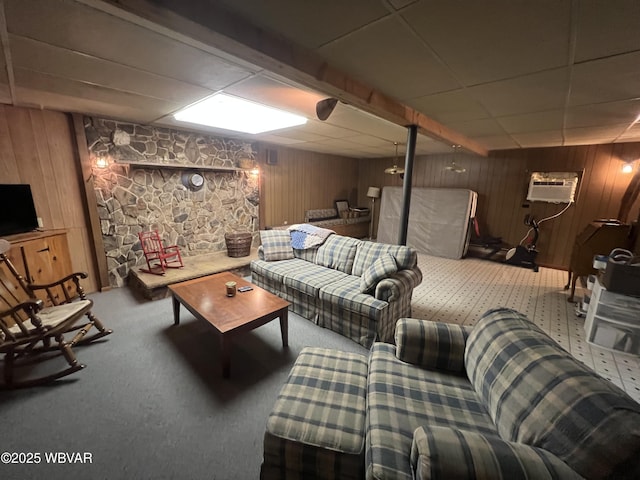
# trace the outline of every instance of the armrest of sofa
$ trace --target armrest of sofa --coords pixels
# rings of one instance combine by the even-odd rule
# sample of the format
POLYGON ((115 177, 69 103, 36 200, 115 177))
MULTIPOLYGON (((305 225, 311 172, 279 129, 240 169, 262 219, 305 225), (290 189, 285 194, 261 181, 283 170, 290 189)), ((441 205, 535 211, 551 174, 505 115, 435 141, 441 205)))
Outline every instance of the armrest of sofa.
POLYGON ((524 444, 506 441, 495 435, 486 435, 452 428, 432 426, 433 427, 418 427, 414 432, 410 459, 415 479, 423 480, 438 479, 463 479, 474 478, 478 480, 536 479, 583 479, 579 475, 552 453, 524 444))
POLYGON ((411 269, 400 270, 387 278, 380 280, 377 285, 375 291, 375 298, 381 300, 389 302, 398 301, 408 295, 410 297, 414 288, 422 282, 422 273, 417 266, 411 269))
POLYGON ((473 327, 408 318, 404 318, 397 321, 395 332, 396 354, 397 358, 403 361, 427 368, 450 371, 461 374, 465 370, 464 356, 466 341, 473 327))

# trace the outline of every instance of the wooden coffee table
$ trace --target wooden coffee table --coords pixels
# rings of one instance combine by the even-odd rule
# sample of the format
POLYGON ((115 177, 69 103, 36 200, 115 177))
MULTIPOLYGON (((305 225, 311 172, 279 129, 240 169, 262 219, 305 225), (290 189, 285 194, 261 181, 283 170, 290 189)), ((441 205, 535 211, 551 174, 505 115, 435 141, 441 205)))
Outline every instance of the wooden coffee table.
POLYGON ((223 376, 228 379, 230 372, 230 345, 233 337, 261 326, 276 318, 280 318, 280 323, 283 348, 288 348, 288 311, 289 303, 277 296, 229 272, 221 273, 171 285, 168 287, 173 297, 174 324, 179 325, 179 312, 181 304, 197 318, 208 323, 218 332, 221 342, 221 359, 223 376), (250 286, 254 289, 246 292, 237 292, 234 297, 227 297, 225 283, 230 281, 235 281, 238 288, 244 286, 250 286))

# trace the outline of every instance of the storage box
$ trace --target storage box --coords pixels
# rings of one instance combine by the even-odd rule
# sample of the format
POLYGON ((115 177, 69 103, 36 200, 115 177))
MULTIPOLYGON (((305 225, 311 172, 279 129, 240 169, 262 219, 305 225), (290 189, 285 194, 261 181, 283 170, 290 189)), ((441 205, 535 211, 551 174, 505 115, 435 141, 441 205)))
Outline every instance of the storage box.
POLYGON ((640 265, 635 266, 613 262, 609 260, 602 278, 602 285, 609 291, 627 295, 640 296, 640 265))

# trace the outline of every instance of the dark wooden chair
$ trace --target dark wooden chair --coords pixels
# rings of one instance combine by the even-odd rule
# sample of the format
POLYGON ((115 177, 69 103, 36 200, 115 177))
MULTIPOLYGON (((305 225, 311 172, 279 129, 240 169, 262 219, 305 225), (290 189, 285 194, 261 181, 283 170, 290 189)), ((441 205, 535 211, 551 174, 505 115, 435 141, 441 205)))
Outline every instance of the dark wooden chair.
POLYGON ((178 245, 164 246, 157 230, 147 232, 141 232, 138 234, 147 265, 147 269, 141 269, 143 272, 161 275, 165 274, 167 268, 180 268, 184 266, 178 245))
POLYGON ((615 248, 629 248, 631 227, 614 220, 596 220, 587 225, 576 237, 570 259, 568 274, 568 281, 565 289, 570 289, 570 294, 568 298, 570 302, 574 300, 575 290, 578 278, 597 273, 593 266, 593 259, 595 255, 607 255, 615 248))
POLYGON ((73 273, 57 281, 46 285, 29 284, 16 269, 6 254, 11 247, 8 241, 0 239, 0 353, 4 354, 4 382, 0 388, 12 388, 30 386, 48 382, 83 369, 84 365, 79 364, 72 350, 75 345, 92 341, 110 334, 112 330, 105 328, 102 323, 91 311, 94 302, 87 299, 79 280, 87 276, 83 273, 73 273), (13 375, 16 367, 24 366, 47 359, 51 356, 44 353, 58 350, 68 362, 68 367, 57 372, 26 380, 16 380, 13 375), (94 335, 86 336, 93 326, 98 330, 94 335), (70 341, 64 340, 67 333, 74 336, 70 341))

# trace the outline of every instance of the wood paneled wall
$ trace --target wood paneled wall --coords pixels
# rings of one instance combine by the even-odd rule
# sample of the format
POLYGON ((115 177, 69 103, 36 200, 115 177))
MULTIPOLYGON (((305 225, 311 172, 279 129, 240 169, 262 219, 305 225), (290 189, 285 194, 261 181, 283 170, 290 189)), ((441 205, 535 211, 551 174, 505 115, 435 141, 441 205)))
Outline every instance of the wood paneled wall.
MULTIPOLYGON (((558 212, 563 206, 525 201, 529 175, 532 171, 584 171, 576 204, 560 217, 542 224, 538 246, 540 253, 539 261, 543 265, 566 268, 575 236, 594 218, 616 218, 622 196, 632 176, 621 173, 622 162, 640 159, 640 143, 544 148, 493 152, 487 157, 457 154, 455 161, 467 169, 466 173, 456 174, 443 169, 451 161, 452 155, 435 155, 416 157, 413 186, 467 188, 479 193, 478 216, 483 234, 502 237, 510 246, 519 243, 528 230, 522 220, 528 212, 539 220, 558 212)), ((90 223, 85 212, 76 142, 69 114, 0 105, 0 183, 29 183, 32 187, 37 211, 47 229, 67 229, 74 270, 88 271, 90 278, 86 289, 96 292, 98 285, 89 232, 90 223)), ((303 222, 305 210, 332 207, 336 199, 347 198, 352 205, 371 206, 366 194, 369 186, 403 185, 399 176, 384 175, 384 169, 393 164, 393 159, 356 159, 279 147, 260 145, 259 152, 261 171, 261 200, 260 227, 303 222), (265 163, 267 148, 278 158, 275 166, 265 163)), ((637 200, 627 221, 637 220, 640 204, 637 200)))
POLYGON ((90 275, 84 285, 89 293, 97 290, 97 283, 84 209, 84 197, 81 193, 81 179, 74 135, 70 117, 63 113, 22 108, 0 105, 0 183, 23 183, 31 185, 37 214, 42 220, 44 230, 59 229, 66 229, 73 270, 86 272, 90 275))
MULTIPOLYGON (((534 171, 578 171, 583 173, 576 203, 558 218, 543 223, 540 228, 540 238, 538 242, 539 262, 543 265, 566 269, 576 235, 591 221, 598 218, 616 218, 622 196, 632 176, 621 172, 622 163, 640 158, 640 143, 616 144, 527 149, 492 152, 488 157, 458 154, 421 156, 415 160, 412 185, 420 187, 435 187, 464 188, 476 191, 479 195, 477 216, 480 222, 481 233, 502 238, 507 244, 516 245, 523 239, 528 229, 523 222, 525 215, 530 214, 539 220, 559 212, 566 205, 559 205, 536 202, 526 202, 529 174, 534 171), (467 170, 459 175, 444 169, 453 159, 467 170)), ((402 185, 399 176, 384 175, 383 170, 393 163, 393 159, 361 159, 360 164, 359 193, 361 191, 360 203, 366 202, 366 190, 368 186, 402 185)), ((640 202, 636 202, 631 211, 629 222, 637 219, 640 202)))
POLYGON ((350 158, 311 152, 283 147, 269 146, 259 148, 261 176, 261 197, 260 228, 303 222, 305 211, 311 209, 333 208, 336 199, 348 199, 352 207, 358 203, 358 180, 359 160, 350 158), (277 158, 277 163, 272 165, 266 164, 267 149, 271 158, 277 158))

